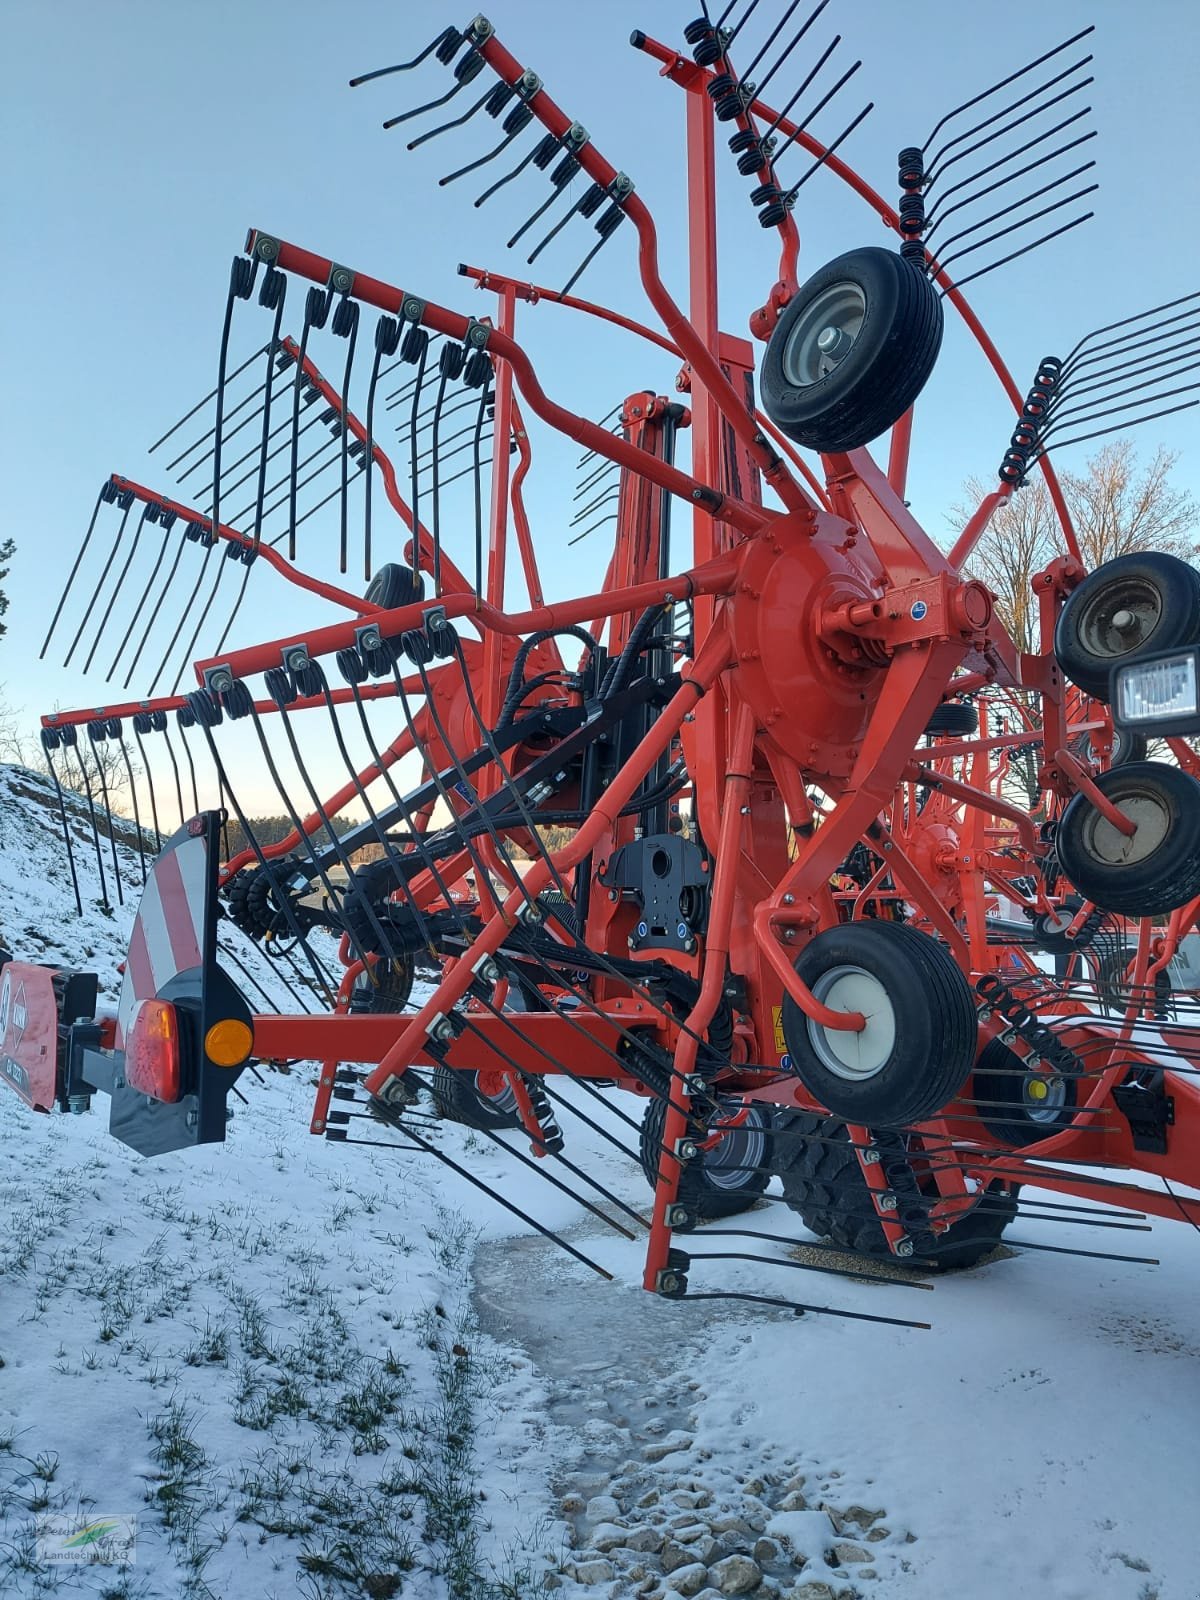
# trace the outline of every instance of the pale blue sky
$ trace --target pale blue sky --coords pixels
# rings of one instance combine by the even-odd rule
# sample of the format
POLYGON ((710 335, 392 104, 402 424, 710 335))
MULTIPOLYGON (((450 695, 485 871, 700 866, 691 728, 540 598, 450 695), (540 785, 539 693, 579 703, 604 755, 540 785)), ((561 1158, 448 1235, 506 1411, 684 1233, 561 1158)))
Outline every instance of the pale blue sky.
MULTIPOLYGON (((348 91, 348 77, 405 56, 447 22, 466 23, 471 5, 235 0, 4 0, 0 124, 7 171, 2 267, 4 532, 18 541, 0 675, 9 702, 33 711, 106 699, 104 687, 35 663, 42 631, 101 481, 112 469, 156 485, 162 477, 145 446, 212 383, 230 259, 253 224, 457 308, 483 314, 491 305, 454 272, 460 259, 524 273, 523 257, 503 241, 545 191, 544 179, 511 186, 512 201, 472 210, 473 180, 438 191, 436 177, 484 150, 482 121, 408 156, 402 130, 382 132, 382 119, 445 88, 441 67, 348 91)), ((1100 189, 1093 223, 968 291, 1022 383, 1043 353, 1066 350, 1083 331, 1198 287, 1200 21, 1188 0, 1057 0, 1018 12, 994 0, 834 0, 816 33, 839 31, 864 65, 845 115, 814 127, 832 136, 868 96, 877 108, 844 152, 890 198, 898 147, 923 140, 943 110, 1093 20, 1100 189)), ((636 183, 658 219, 667 282, 684 295, 682 98, 626 40, 635 25, 678 43, 694 0, 613 0, 586 9, 546 0, 495 0, 488 10, 501 37, 636 183)), ((910 491, 914 510, 938 538, 963 478, 995 470, 1013 420, 999 389, 960 327, 953 327, 919 411, 910 491)), ((523 314, 518 328, 551 395, 596 418, 634 388, 672 389, 674 364, 633 341, 544 306, 523 314)), ((529 498, 550 594, 598 587, 604 564, 603 534, 570 552, 565 545, 576 448, 537 437, 529 498)), ((740 180, 721 145, 722 324, 740 334, 774 277, 773 241, 756 226, 740 180)), ((842 250, 891 238, 835 179, 822 173, 802 194, 803 276, 842 250)), ((628 228, 607 246, 579 291, 645 317, 628 228)), ((1141 444, 1181 450, 1180 479, 1200 489, 1200 410, 1148 426, 1141 444)), ((262 572, 237 638, 245 643, 316 612, 277 599, 279 585, 262 572)), ((576 222, 531 270, 560 286, 595 235, 576 222)), ((235 324, 234 352, 266 338, 263 312, 235 324)))

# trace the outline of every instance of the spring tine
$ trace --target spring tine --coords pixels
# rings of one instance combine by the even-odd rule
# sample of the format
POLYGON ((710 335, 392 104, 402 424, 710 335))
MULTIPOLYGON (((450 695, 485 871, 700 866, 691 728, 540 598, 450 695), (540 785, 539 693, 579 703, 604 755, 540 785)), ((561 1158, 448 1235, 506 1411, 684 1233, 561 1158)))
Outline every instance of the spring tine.
POLYGON ((164 836, 160 827, 152 766, 147 755, 143 740, 143 732, 150 730, 150 716, 146 713, 137 713, 133 719, 134 732, 147 782, 147 787, 154 832, 156 854, 161 851, 164 836))
MULTIPOLYGON (((1082 338, 1062 363, 1063 373, 1083 364, 1083 353, 1101 333, 1111 333, 1118 328, 1126 328, 1135 322, 1143 322, 1148 317, 1155 317, 1165 310, 1173 310, 1177 306, 1186 306, 1187 302, 1200 298, 1200 289, 1191 294, 1184 294, 1162 306, 1155 306, 1148 310, 1139 310, 1137 317, 1126 317, 1120 322, 1110 322, 1107 328, 1096 328, 1082 338)), ((1111 350, 1131 340, 1159 338, 1160 333, 1148 334, 1143 330, 1130 333, 1118 333, 1116 337, 1096 346, 1086 360, 1091 360, 1103 350, 1111 350)), ((1195 315, 1200 307, 1193 307, 1154 326, 1159 330, 1164 330, 1195 315)))
MULTIPOLYGON (((264 522, 277 510, 286 505, 290 506, 298 491, 311 481, 315 473, 306 478, 293 478, 289 470, 268 486, 266 492, 269 496, 286 487, 284 494, 265 509, 263 514, 264 522)), ((330 437, 326 439, 297 464, 297 471, 301 471, 322 456, 337 449, 340 439, 340 432, 331 432, 330 437)), ((238 510, 228 525, 236 527, 255 509, 253 501, 238 510)), ((316 472, 323 472, 338 462, 340 456, 333 454, 328 456, 316 472)), ((301 434, 308 430, 302 427, 301 434)), ((323 418, 315 418, 318 423, 323 418)))
MULTIPOLYGON (((438 187, 444 187, 462 177, 480 169, 499 157, 524 131, 533 119, 533 112, 527 104, 523 103, 513 109, 505 120, 503 139, 481 157, 438 179, 438 187)), ((532 159, 537 147, 517 171, 523 170, 523 166, 532 159)), ((476 201, 477 207, 483 201, 476 201)), ((502 178, 501 183, 508 181, 502 178)))
MULTIPOLYGON (((927 179, 926 186, 927 192, 940 176, 958 163, 1056 106, 1095 82, 1090 76, 1055 96, 971 145, 949 157, 939 169, 927 179)), ((1092 108, 1089 104, 1069 119, 1056 125, 1049 131, 1052 135, 1082 117, 1091 113, 1092 108)), ((1020 154, 1030 147, 1028 143, 1013 154, 1020 154)), ((1013 159, 1011 154, 1006 160, 1013 159)))
MULTIPOLYGON (((224 572, 229 563, 228 556, 237 553, 237 546, 226 545, 226 556, 218 559, 215 578, 207 599, 203 606, 188 644, 182 654, 171 690, 172 695, 177 694, 184 674, 193 656, 198 638, 203 629, 220 588, 224 572)), ((198 579, 197 588, 202 579, 204 570, 203 566, 198 579)))
MULTIPOLYGON (((291 435, 291 420, 289 416, 272 431, 272 438, 284 433, 283 440, 267 453, 266 460, 271 461, 289 448, 291 435)), ((260 462, 256 461, 246 472, 226 485, 225 492, 227 497, 253 479, 259 471, 260 462)), ((321 421, 320 414, 313 414, 299 429, 300 438, 321 421)), ((260 446, 256 445, 237 462, 232 464, 228 471, 233 471, 246 460, 259 454, 260 446)), ((286 480, 286 476, 264 492, 271 492, 286 480)), ((310 405, 312 396, 306 394, 303 404, 310 405)), ((233 520, 234 524, 241 519, 236 516, 233 520)), ((254 510, 253 505, 247 510, 254 510)))
MULTIPOLYGON (((118 905, 123 906, 124 902, 120 868, 118 860, 111 802, 109 796, 103 758, 98 747, 107 737, 107 721, 99 720, 87 724, 88 740, 96 765, 104 812, 107 820, 113 874, 116 886, 118 905)), ((82 753, 83 747, 79 745, 81 767, 83 759, 82 753)))
POLYGON ((495 91, 495 85, 493 85, 461 115, 435 127, 418 136, 407 144, 407 150, 412 151, 438 136, 466 124, 477 112, 483 109, 495 91))
MULTIPOLYGON (((1046 164, 1065 152, 1088 142, 1097 136, 1095 129, 1040 157, 982 189, 942 209, 935 205, 927 214, 927 225, 922 239, 926 246, 945 220, 960 210, 973 205, 987 196, 1046 164)), ((1097 162, 1093 158, 1055 180, 1059 184, 1070 181, 1095 167, 1097 162)), ((942 193, 942 200, 973 183, 976 179, 970 178, 942 193)), ((1036 194, 1046 192, 1044 188, 1036 194)))
POLYGON ((62 788, 54 763, 52 751, 58 747, 58 732, 51 728, 42 728, 41 733, 41 742, 46 755, 47 769, 54 785, 68 863, 78 915, 82 918, 83 910, 75 861, 62 788))
MULTIPOLYGON (((948 152, 999 120, 1026 105, 1070 77, 1093 61, 1094 57, 1089 54, 1019 98, 949 141, 934 155, 925 161, 926 187, 932 184, 948 152)), ((1016 127, 1069 95, 1095 82, 1093 75, 1074 84, 1043 106, 1034 108, 1009 127, 1016 127)))
MULTIPOLYGON (((757 53, 739 74, 740 80, 744 82, 750 80, 755 70, 800 4, 800 0, 791 0, 757 53)), ((778 67, 778 60, 764 76, 763 82, 766 82, 778 67)), ((830 0, 822 0, 817 14, 830 0)), ((756 88, 761 92, 763 84, 759 83, 756 88)), ((810 16, 809 23, 814 19, 810 16)), ((789 46, 788 51, 793 47, 789 46)))
POLYGON ((419 570, 420 554, 419 478, 417 455, 418 427, 417 418, 421 400, 428 356, 429 340, 423 329, 414 326, 404 338, 410 353, 416 352, 417 372, 412 394, 409 425, 410 483, 410 509, 413 527, 412 550, 412 570, 415 577, 419 570))
POLYGON ((179 827, 183 827, 187 819, 184 805, 182 785, 178 763, 170 737, 169 729, 165 713, 160 712, 152 714, 155 725, 153 730, 162 734, 163 742, 171 764, 179 818, 179 827))
POLYGON ((122 721, 118 718, 112 718, 108 725, 109 737, 117 741, 125 769, 134 815, 138 851, 143 888, 147 880, 144 840, 133 770, 128 748, 125 742, 122 721))
MULTIPOLYGON (((142 530, 155 507, 144 504, 135 527, 133 538, 126 554, 124 564, 118 573, 112 594, 106 606, 102 607, 100 624, 82 669, 85 676, 89 671, 106 628, 113 615, 113 609, 130 573, 140 541, 142 530)), ((99 602, 103 578, 96 592, 96 598, 99 602)))
POLYGON ((772 157, 772 165, 777 166, 780 159, 799 135, 832 100, 861 67, 862 62, 858 59, 818 102, 807 116, 797 119, 795 131, 785 140, 772 157))
POLYGON ((181 745, 187 762, 193 806, 192 816, 199 814, 201 807, 198 790, 195 765, 186 733, 189 726, 194 726, 194 715, 189 708, 181 707, 176 710, 176 718, 181 745))
MULTIPOLYGON (((475 522, 476 594, 482 598, 484 592, 483 583, 483 554, 484 532, 483 521, 481 441, 487 410, 489 384, 485 382, 481 385, 480 400, 476 421, 473 442, 473 478, 475 522)), ((492 444, 494 456, 497 447, 496 440, 493 432, 492 444)))
MULTIPOLYGON (((479 208, 501 188, 515 179, 532 163, 538 163, 540 157, 544 157, 547 162, 560 146, 557 137, 548 133, 538 144, 534 145, 513 170, 497 181, 482 193, 473 203, 474 208, 479 208)), ((449 182, 457 173, 444 181, 449 182)))
MULTIPOLYGON (((339 484, 323 498, 308 509, 299 517, 295 525, 297 529, 333 499, 341 493, 339 484)), ((354 471, 364 471, 364 466, 360 457, 352 450, 351 455, 354 459, 354 471)), ((312 481, 333 464, 332 460, 304 481, 303 486, 312 481)), ((281 534, 272 544, 277 544, 284 535, 281 534)))
MULTIPOLYGON (((223 440, 226 446, 240 433, 253 425, 259 414, 260 406, 255 404, 268 390, 269 386, 286 380, 283 376, 283 369, 273 370, 268 383, 262 383, 225 412, 223 440), (230 426, 232 419, 244 410, 246 414, 236 424, 230 426)), ((211 428, 207 435, 196 442, 197 447, 209 442, 209 448, 176 476, 176 481, 182 486, 190 476, 201 471, 214 455, 215 433, 211 428)), ((240 457, 229 468, 223 467, 223 472, 235 469, 246 457, 240 457)), ((192 486, 191 492, 199 493, 199 484, 192 486)), ((252 445, 249 453, 253 454, 256 447, 252 445)))
POLYGON ((313 326, 323 329, 329 310, 332 295, 314 285, 306 295, 305 310, 297 356, 293 392, 292 421, 292 438, 290 460, 290 475, 288 553, 289 561, 295 561, 296 479, 298 468, 300 394, 304 381, 304 368, 308 337, 313 326))
POLYGON ((159 516, 159 523, 163 530, 163 538, 150 575, 141 596, 133 609, 128 625, 106 674, 106 678, 110 679, 114 676, 121 656, 128 646, 134 627, 141 616, 149 595, 161 569, 162 563, 165 557, 172 530, 177 519, 173 513, 163 512, 159 516))
POLYGON ((1060 44, 947 113, 935 126, 921 149, 927 150, 940 132, 952 119, 1039 67, 1095 31, 1094 25, 1090 25, 1060 44))
POLYGON ((603 466, 591 473, 580 484, 572 498, 576 502, 595 485, 600 481, 603 476, 613 471, 620 472, 620 464, 616 462, 610 462, 606 461, 603 466))
MULTIPOLYGON (((743 28, 750 20, 758 6, 760 0, 750 0, 747 9, 736 25, 730 31, 728 44, 731 45, 743 28)), ((733 6, 729 5, 726 9, 725 16, 733 6)), ((707 9, 705 5, 704 10, 707 16, 707 9)))
MULTIPOLYGON (((1072 193, 998 231, 943 258, 939 254, 938 263, 941 270, 947 270, 952 263, 1053 213, 1098 190, 1099 185, 1094 183, 1072 193)), ((958 235, 959 239, 968 236, 974 229, 968 229, 958 235)), ((1015 207, 1008 207, 997 216, 1007 215, 1015 207)))
MULTIPOLYGON (((763 131, 762 138, 763 146, 778 129, 797 102, 821 69, 842 42, 842 35, 836 33, 819 60, 805 79, 792 96, 776 118, 763 131)), ((797 131, 801 131, 805 123, 797 122, 797 131)))
POLYGON ((66 583, 57 604, 39 654, 39 660, 44 658, 46 650, 56 627, 80 566, 90 543, 98 516, 101 504, 106 502, 105 490, 109 487, 107 481, 99 493, 84 539, 77 553, 66 583))
POLYGON ((578 544, 591 533, 610 522, 616 522, 619 514, 615 512, 594 523, 573 538, 567 541, 568 547, 578 544))
POLYGON ((574 527, 602 505, 619 496, 620 489, 618 484, 607 489, 600 495, 579 510, 568 525, 574 527))
MULTIPOLYGON (((821 2, 805 21, 755 88, 756 98, 760 98, 774 76, 790 57, 795 49, 824 11, 830 0, 821 0, 821 2)), ((747 79, 753 69, 753 65, 742 75, 743 79, 747 79)))
POLYGON ((1048 423, 1068 397, 1073 401, 1079 396, 1111 387, 1113 379, 1132 371, 1139 376, 1166 368, 1179 368, 1163 375, 1156 381, 1163 382, 1190 368, 1200 356, 1200 342, 1188 345, 1178 346, 1165 355, 1161 351, 1153 352, 1162 358, 1148 363, 1140 356, 1108 368, 1094 375, 1092 381, 1083 385, 1071 384, 1064 390, 1058 390, 1044 413, 1048 423))
POLYGON ((228 348, 235 300, 248 298, 257 274, 257 262, 238 255, 232 262, 229 287, 220 341, 214 430, 213 463, 212 519, 214 526, 220 527, 221 461, 223 442, 224 400, 227 377, 228 348))
POLYGON ((360 320, 360 309, 358 303, 344 296, 333 318, 333 332, 349 336, 341 393, 341 407, 339 420, 340 452, 340 485, 341 491, 339 549, 339 573, 346 573, 348 565, 348 532, 349 430, 345 423, 349 408, 349 389, 360 320))
MULTIPOLYGON (((92 614, 117 554, 134 501, 132 495, 126 494, 118 499, 123 515, 99 581, 89 601, 63 663, 64 667, 69 665, 92 614)), ((141 517, 145 517, 145 508, 141 517)))
MULTIPOLYGON (((253 532, 253 550, 256 554, 261 542, 262 516, 269 443, 271 432, 272 374, 269 359, 262 413, 263 420, 258 473, 258 485, 253 532)), ((269 309, 273 308, 275 313, 270 348, 273 353, 279 349, 282 320, 286 297, 287 280, 285 275, 269 264, 259 295, 260 306, 269 309)))
MULTIPOLYGON (((64 748, 74 751, 86 800, 92 831, 94 848, 101 893, 101 903, 104 908, 110 909, 106 879, 95 813, 94 798, 78 742, 76 729, 72 726, 64 726, 59 732, 64 748)), ((64 769, 68 765, 64 755, 64 769)))
MULTIPOLYGON (((555 203, 562 193, 562 188, 555 186, 550 194, 521 225, 513 236, 507 240, 506 248, 512 248, 529 228, 544 215, 547 210, 555 203)), ((578 171, 578 163, 575 170, 578 171)))
MULTIPOLYGON (((449 103, 473 78, 465 75, 461 77, 457 77, 449 90, 443 95, 415 108, 397 115, 383 122, 382 127, 387 130, 413 119, 431 110, 439 108, 449 103)), ((472 45, 456 65, 456 74, 467 62, 477 59, 482 63, 482 59, 472 45)))
MULTIPOLYGON (((1081 392, 1076 380, 1080 377, 1098 378, 1129 369, 1153 370, 1146 362, 1173 358, 1192 347, 1186 343, 1181 345, 1174 342, 1188 339, 1200 332, 1200 320, 1179 328, 1166 327, 1160 332, 1136 338, 1117 347, 1113 344, 1097 347, 1095 354, 1080 356, 1070 367, 1064 366, 1059 377, 1059 387, 1056 391, 1055 402, 1061 395, 1081 392), (1099 362, 1111 361, 1116 358, 1116 365, 1100 368, 1099 372, 1089 373, 1089 369, 1099 362)), ((1047 407, 1048 413, 1055 408, 1053 404, 1047 407)))
MULTIPOLYGON (((221 792, 228 797, 248 846, 253 852, 260 868, 274 884, 274 868, 267 858, 230 783, 215 742, 211 728, 205 719, 197 717, 217 772, 221 792)), ((280 902, 284 917, 295 940, 303 949, 329 1010, 335 1009, 335 997, 330 979, 299 924, 289 897, 281 893, 280 902)))
POLYGON ((697 1291, 689 1288, 685 1297, 688 1301, 707 1300, 727 1300, 776 1307, 790 1310, 797 1314, 816 1314, 925 1331, 932 1327, 927 1323, 794 1301, 789 1299, 738 1291, 697 1291))
POLYGON ((372 544, 372 495, 375 448, 374 437, 374 415, 377 389, 381 374, 381 363, 384 357, 395 353, 399 343, 399 326, 395 319, 382 314, 377 321, 374 339, 374 355, 368 389, 363 460, 366 474, 364 488, 364 518, 363 573, 364 581, 369 583, 372 576, 371 548, 372 544))
POLYGON ((441 492, 439 439, 443 408, 448 382, 457 362, 457 356, 452 362, 449 358, 439 361, 439 380, 433 407, 431 430, 432 476, 431 487, 432 511, 431 524, 433 590, 436 597, 441 595, 441 559, 440 496, 441 492))
POLYGON ((611 226, 601 233, 597 242, 588 253, 560 292, 564 295, 570 292, 603 247, 616 231, 616 225, 623 219, 624 214, 619 205, 615 205, 602 215, 597 225, 597 231, 610 219, 614 219, 611 226))
MULTIPOLYGON (((466 1167, 459 1164, 432 1143, 424 1138, 409 1124, 404 1122, 392 1109, 381 1102, 372 1101, 374 1114, 394 1128, 405 1133, 416 1146, 435 1157, 541 1235, 559 1246, 567 1253, 607 1281, 612 1281, 612 1274, 586 1256, 563 1238, 522 1210, 466 1167)), ((346 1138, 343 1142, 376 1145, 378 1141, 346 1138)), ((395 1148, 407 1148, 401 1144, 395 1148)))
POLYGON ((370 71, 349 80, 349 86, 354 88, 384 76, 411 70, 427 59, 436 49, 458 31, 452 27, 447 27, 411 60, 388 67, 370 71))
POLYGON ((991 263, 962 279, 955 280, 955 288, 960 290, 968 284, 998 268, 1026 254, 1091 219, 1095 214, 1090 211, 1073 219, 1069 222, 995 262, 991 263))
MULTIPOLYGON (((1188 401, 1142 416, 1127 412, 1122 405, 1084 417, 1077 418, 1071 426, 1078 427, 1107 416, 1119 416, 1121 421, 1111 422, 1101 429, 1065 440, 1050 441, 1046 438, 1033 459, 1038 460, 1052 448, 1060 449, 1110 434, 1123 428, 1134 426, 1191 408, 1200 402, 1188 401)), ((1156 403, 1159 399, 1170 398, 1170 394, 1150 397, 1139 403, 1145 405, 1156 403)), ((1195 384, 1170 392, 1174 394, 1193 392, 1200 384, 1195 384)))
MULTIPOLYGON (((199 401, 165 433, 150 446, 147 453, 153 453, 182 426, 207 404, 215 398, 217 392, 215 388, 199 401)), ((232 381, 245 370, 268 348, 264 345, 247 357, 229 376, 228 381, 232 381)))
POLYGON ((239 614, 247 593, 250 574, 253 568, 254 554, 252 549, 244 548, 242 552, 243 566, 242 580, 227 620, 213 651, 214 656, 220 654, 239 614))
POLYGON ((858 127, 875 107, 873 101, 868 103, 835 140, 815 159, 797 182, 787 193, 787 204, 792 203, 805 183, 832 157, 846 140, 858 127))
POLYGON ((165 582, 159 595, 123 682, 123 687, 128 688, 132 680, 136 668, 160 613, 161 609, 178 570, 185 546, 189 542, 185 537, 181 537, 165 582))

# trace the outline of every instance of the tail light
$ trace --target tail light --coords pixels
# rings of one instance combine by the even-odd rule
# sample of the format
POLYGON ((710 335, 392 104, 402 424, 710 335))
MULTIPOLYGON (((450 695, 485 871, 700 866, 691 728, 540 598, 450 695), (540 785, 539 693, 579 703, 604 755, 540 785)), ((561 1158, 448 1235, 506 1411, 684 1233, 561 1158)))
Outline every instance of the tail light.
POLYGON ((139 1004, 126 1041, 125 1078, 128 1087, 166 1103, 177 1103, 181 1095, 181 1053, 179 1019, 175 1008, 170 1002, 148 998, 139 1004))

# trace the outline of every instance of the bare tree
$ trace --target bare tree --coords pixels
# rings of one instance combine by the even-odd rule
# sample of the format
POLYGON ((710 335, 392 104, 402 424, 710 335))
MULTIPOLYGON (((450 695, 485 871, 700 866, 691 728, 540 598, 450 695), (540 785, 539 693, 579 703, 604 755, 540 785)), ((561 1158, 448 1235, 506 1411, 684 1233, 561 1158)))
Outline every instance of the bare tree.
MULTIPOLYGON (((1178 455, 1160 447, 1146 468, 1140 468, 1135 448, 1127 438, 1108 443, 1088 460, 1082 472, 1064 472, 1059 481, 1088 569, 1131 551, 1151 548, 1192 560, 1200 549, 1200 508, 1191 494, 1171 480, 1178 455)), ((1038 645, 1038 615, 1031 588, 1031 578, 1064 548, 1059 521, 1043 478, 1038 474, 997 513, 970 559, 970 572, 994 591, 998 612, 1020 650, 1033 651, 1038 645)), ((953 508, 948 518, 957 533, 988 490, 974 477, 964 485, 964 503, 953 508)))
MULTIPOLYGON (((1085 563, 1090 569, 1131 551, 1153 549, 1194 561, 1200 549, 1200 508, 1192 495, 1171 479, 1178 456, 1159 446, 1149 464, 1141 468, 1134 445, 1127 439, 1111 441, 1090 458, 1081 472, 1063 472, 1059 478, 1085 563)), ((1020 651, 1033 653, 1039 646, 1038 609, 1031 587, 1033 576, 1065 548, 1058 518, 1043 478, 1037 474, 995 516, 969 561, 970 574, 984 582, 995 595, 996 609, 1020 651)), ((964 502, 953 509, 948 518, 957 535, 988 489, 974 477, 964 485, 964 502)), ((1013 767, 1031 806, 1039 799, 1034 750, 1014 755, 1013 767)))

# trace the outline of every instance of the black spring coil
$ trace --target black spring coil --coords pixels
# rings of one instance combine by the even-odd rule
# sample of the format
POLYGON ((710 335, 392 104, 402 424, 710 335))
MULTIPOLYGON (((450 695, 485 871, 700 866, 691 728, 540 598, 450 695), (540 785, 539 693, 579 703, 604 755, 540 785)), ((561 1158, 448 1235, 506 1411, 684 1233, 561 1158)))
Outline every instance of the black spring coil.
POLYGON ((974 987, 988 1008, 1005 1022, 1007 1031, 1018 1037, 1058 1075, 1076 1078, 1083 1076, 1084 1068, 1080 1058, 1049 1029, 996 973, 980 975, 974 987))
POLYGON ((1021 487, 1026 480, 1032 457, 1040 441, 1050 408, 1057 392, 1063 363, 1058 357, 1046 356, 1040 361, 1035 379, 1025 398, 1019 419, 999 468, 999 477, 1003 483, 1012 487, 1021 487))

